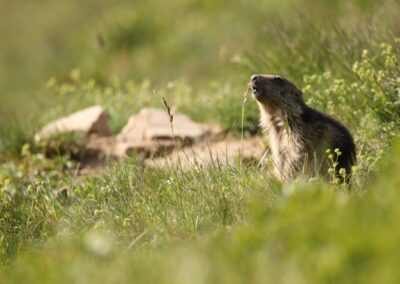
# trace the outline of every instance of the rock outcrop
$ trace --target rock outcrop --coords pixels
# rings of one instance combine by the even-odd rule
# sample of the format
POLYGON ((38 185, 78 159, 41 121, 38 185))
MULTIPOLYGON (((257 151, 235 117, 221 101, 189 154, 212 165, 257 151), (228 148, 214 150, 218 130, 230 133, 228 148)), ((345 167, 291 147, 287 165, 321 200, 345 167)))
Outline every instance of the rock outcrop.
POLYGON ((119 141, 124 141, 141 140, 145 141, 164 140, 173 140, 173 138, 182 141, 187 141, 191 143, 196 142, 208 135, 214 134, 221 130, 214 126, 197 123, 192 120, 186 115, 178 113, 174 114, 171 128, 170 118, 164 110, 152 108, 144 108, 137 114, 130 117, 127 123, 118 136, 119 141))
POLYGON ((138 154, 144 157, 156 157, 168 154, 176 148, 180 148, 200 142, 207 138, 211 140, 223 132, 218 125, 196 123, 187 116, 179 113, 174 114, 171 128, 170 118, 164 110, 152 108, 144 108, 138 113, 130 117, 127 123, 119 134, 111 137, 108 122, 109 116, 106 110, 99 106, 93 106, 56 120, 46 125, 40 132, 35 135, 35 140, 38 141, 49 139, 54 135, 62 133, 80 133, 86 135, 84 153, 79 157, 89 157, 92 161, 94 156, 102 159, 109 157, 115 157, 119 158, 135 154, 138 154))
POLYGON ((47 124, 36 134, 34 138, 36 142, 51 138, 53 136, 58 134, 69 133, 78 133, 83 134, 86 136, 93 134, 100 136, 109 136, 111 133, 108 125, 109 115, 107 111, 100 106, 93 106, 74 113, 65 117, 63 117, 47 124))

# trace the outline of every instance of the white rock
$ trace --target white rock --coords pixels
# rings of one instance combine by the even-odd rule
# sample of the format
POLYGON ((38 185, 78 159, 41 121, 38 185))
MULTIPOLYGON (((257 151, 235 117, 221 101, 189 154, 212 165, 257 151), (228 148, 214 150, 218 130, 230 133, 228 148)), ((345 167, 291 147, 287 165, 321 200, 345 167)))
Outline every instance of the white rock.
POLYGON ((109 128, 108 123, 109 115, 107 111, 100 106, 96 105, 79 111, 72 114, 68 116, 61 118, 49 123, 40 130, 34 137, 36 142, 46 139, 56 134, 63 133, 82 133, 85 135, 95 134, 101 136, 107 136, 111 134, 109 128))
MULTIPOLYGON (((118 139, 123 141, 142 140, 154 140, 173 139, 173 136, 169 117, 164 110, 152 108, 146 108, 141 110, 138 114, 131 116, 128 122, 119 135, 118 139)), ((187 139, 193 141, 207 135, 211 128, 193 121, 187 116, 183 114, 176 113, 173 117, 173 129, 175 138, 183 140, 187 139)))

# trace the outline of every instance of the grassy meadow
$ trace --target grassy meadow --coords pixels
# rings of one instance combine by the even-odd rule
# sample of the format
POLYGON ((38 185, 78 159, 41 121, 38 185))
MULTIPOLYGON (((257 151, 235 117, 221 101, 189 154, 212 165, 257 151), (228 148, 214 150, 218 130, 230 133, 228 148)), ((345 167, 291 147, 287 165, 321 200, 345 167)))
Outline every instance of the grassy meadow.
MULTIPOLYGON (((4 1, 0 3, 0 184, 0 283, 350 283, 400 283, 400 139, 400 0, 321 0, 231 0, 180 0, 138 1, 116 0, 57 1, 43 0, 40 4, 23 1, 4 1), (358 162, 354 170, 351 190, 332 181, 299 179, 287 185, 275 180, 271 168, 251 165, 209 166, 185 171, 178 167, 149 169, 136 157, 108 164, 96 175, 81 176, 77 174, 78 163, 64 151, 48 157, 43 147, 32 142, 34 133, 52 119, 95 104, 105 105, 111 115, 111 130, 117 134, 130 115, 147 106, 162 107, 159 98, 164 95, 171 106, 200 122, 217 122, 229 130, 232 136, 240 136, 243 93, 252 73, 281 74, 302 88, 308 104, 339 119, 351 130, 356 141, 358 162)), ((244 136, 261 135, 258 126, 258 110, 254 101, 249 99, 245 107, 244 136)), ((67 145, 76 141, 62 140, 53 143, 67 145)))

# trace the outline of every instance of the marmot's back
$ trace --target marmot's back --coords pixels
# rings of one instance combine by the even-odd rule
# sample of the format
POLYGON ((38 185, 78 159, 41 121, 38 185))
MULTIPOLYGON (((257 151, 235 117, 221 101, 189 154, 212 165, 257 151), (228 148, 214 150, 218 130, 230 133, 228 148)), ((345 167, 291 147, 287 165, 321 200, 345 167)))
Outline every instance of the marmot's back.
POLYGON ((305 137, 305 141, 311 141, 309 145, 306 144, 308 156, 314 153, 318 150, 317 156, 320 157, 318 161, 322 164, 318 174, 327 175, 327 167, 332 167, 331 161, 325 159, 328 157, 326 152, 329 148, 333 156, 334 162, 337 162, 336 168, 338 172, 341 168, 345 169, 347 174, 351 174, 351 169, 356 160, 356 151, 354 142, 352 136, 346 127, 333 118, 323 113, 308 107, 306 107, 301 118, 303 122, 302 133, 305 137), (313 131, 316 129, 321 129, 324 131, 313 131), (339 148, 339 151, 334 151, 339 148))

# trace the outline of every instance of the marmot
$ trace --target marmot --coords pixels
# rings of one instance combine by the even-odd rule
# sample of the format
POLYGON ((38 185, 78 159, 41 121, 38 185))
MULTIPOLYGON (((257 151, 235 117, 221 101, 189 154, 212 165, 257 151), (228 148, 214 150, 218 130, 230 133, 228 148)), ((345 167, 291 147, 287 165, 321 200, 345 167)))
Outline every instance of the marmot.
POLYGON ((331 117, 307 106, 304 100, 302 91, 289 81, 280 76, 270 75, 257 75, 251 77, 249 87, 258 103, 261 115, 260 123, 262 128, 268 132, 269 143, 276 176, 282 181, 289 181, 301 174, 311 177, 318 175, 328 177, 328 168, 334 168, 336 176, 342 181, 344 175, 346 183, 350 176, 352 167, 356 160, 356 153, 355 146, 352 136, 346 127, 331 117), (326 151, 332 151, 333 156, 329 159, 326 151), (341 168, 346 171, 345 175, 341 168))

